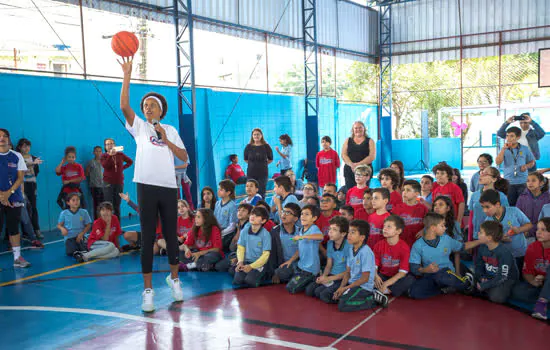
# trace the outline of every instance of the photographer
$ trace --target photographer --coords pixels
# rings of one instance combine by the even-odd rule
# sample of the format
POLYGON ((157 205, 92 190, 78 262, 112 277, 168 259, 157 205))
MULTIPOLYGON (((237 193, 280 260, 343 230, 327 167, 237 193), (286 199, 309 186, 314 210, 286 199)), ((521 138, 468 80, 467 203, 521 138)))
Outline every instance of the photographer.
POLYGON ((104 170, 103 175, 103 181, 104 185, 103 190, 103 200, 113 203, 114 213, 120 220, 120 208, 121 200, 118 193, 124 193, 124 178, 123 171, 133 165, 133 160, 123 153, 123 146, 117 147, 113 138, 107 138, 104 142, 105 153, 101 157, 101 164, 104 170))
MULTIPOLYGON (((528 147, 536 160, 540 160, 540 153, 538 141, 545 136, 545 132, 540 125, 531 119, 530 114, 526 112, 518 116, 513 116, 507 119, 500 128, 497 133, 498 137, 506 139, 506 131, 513 122, 519 121, 521 132, 521 136, 518 142, 523 145, 528 147)), ((536 171, 536 162, 535 165, 528 171, 536 171)))

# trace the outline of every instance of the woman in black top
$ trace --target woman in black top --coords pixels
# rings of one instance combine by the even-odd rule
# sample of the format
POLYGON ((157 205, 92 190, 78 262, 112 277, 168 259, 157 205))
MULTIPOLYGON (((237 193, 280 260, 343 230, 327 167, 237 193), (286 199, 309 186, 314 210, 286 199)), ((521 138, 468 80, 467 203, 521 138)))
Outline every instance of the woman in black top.
POLYGON ((268 166, 273 160, 273 153, 271 148, 264 139, 262 129, 257 128, 252 131, 250 142, 246 147, 244 151, 244 161, 248 164, 247 175, 248 178, 252 178, 258 181, 259 185, 259 194, 265 199, 266 186, 268 177, 268 166))
POLYGON ((366 164, 372 168, 371 163, 375 160, 376 154, 376 146, 374 140, 368 137, 364 123, 360 121, 356 121, 353 125, 351 135, 344 143, 342 149, 342 158, 345 164, 344 169, 345 185, 348 190, 356 185, 354 171, 357 166, 366 164))

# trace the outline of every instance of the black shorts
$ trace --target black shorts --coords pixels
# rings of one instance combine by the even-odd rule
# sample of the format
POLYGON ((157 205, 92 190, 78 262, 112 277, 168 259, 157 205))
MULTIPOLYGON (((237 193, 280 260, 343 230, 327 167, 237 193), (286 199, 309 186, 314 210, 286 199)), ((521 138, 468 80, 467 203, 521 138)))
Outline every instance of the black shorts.
POLYGON ((18 235, 20 233, 19 230, 21 219, 21 213, 22 207, 11 207, 5 206, 0 204, 0 235, 5 225, 6 229, 7 235, 12 236, 18 235))

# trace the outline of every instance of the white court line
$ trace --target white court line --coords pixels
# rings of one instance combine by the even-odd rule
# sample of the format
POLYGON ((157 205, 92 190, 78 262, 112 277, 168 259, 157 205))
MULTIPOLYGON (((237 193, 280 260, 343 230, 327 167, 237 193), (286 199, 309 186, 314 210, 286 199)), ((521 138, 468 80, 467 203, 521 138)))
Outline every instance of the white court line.
MULTIPOLYGON (((65 239, 61 239, 59 240, 52 241, 50 242, 44 243, 44 246, 56 243, 63 242, 64 240, 65 239)), ((41 248, 25 247, 21 249, 21 251, 28 250, 38 250, 41 248)), ((123 229, 138 226, 140 226, 140 224, 132 224, 134 225, 129 225, 121 227, 123 229)), ((10 254, 13 252, 9 251, 5 251, 7 252, 1 252, 0 255, 10 254)))
POLYGON ((187 323, 183 324, 167 320, 163 320, 140 316, 114 312, 90 309, 31 306, 0 306, 0 311, 31 311, 58 312, 91 315, 109 317, 160 325, 171 327, 175 327, 190 331, 201 333, 205 333, 215 337, 231 337, 254 342, 267 344, 296 349, 311 350, 321 348, 313 346, 297 343, 244 334, 232 331, 222 335, 219 330, 194 326, 187 323))
MULTIPOLYGON (((383 308, 380 308, 377 310, 362 321, 342 336, 328 346, 328 348, 332 348, 338 343, 347 337, 352 333, 363 325, 371 319, 377 314, 383 310, 383 308)), ((388 305, 396 299, 397 298, 393 297, 388 301, 388 305)))

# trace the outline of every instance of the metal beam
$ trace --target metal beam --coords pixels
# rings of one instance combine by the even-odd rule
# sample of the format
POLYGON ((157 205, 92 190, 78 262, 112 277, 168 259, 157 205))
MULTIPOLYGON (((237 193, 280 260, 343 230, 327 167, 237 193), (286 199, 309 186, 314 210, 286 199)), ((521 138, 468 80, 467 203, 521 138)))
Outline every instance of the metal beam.
POLYGON ((380 71, 379 76, 379 106, 378 111, 381 146, 381 167, 389 166, 392 158, 392 70, 392 56, 391 9, 391 5, 380 6, 379 17, 379 58, 380 56, 379 67, 380 71))
POLYGON ((172 9, 176 34, 176 58, 178 105, 179 127, 180 132, 186 144, 190 164, 187 169, 188 175, 192 181, 191 191, 193 198, 193 202, 197 203, 198 185, 199 174, 198 173, 198 160, 196 140, 196 94, 194 60, 194 38, 193 31, 192 0, 174 0, 172 9))
POLYGON ((318 52, 316 22, 316 0, 302 0, 303 47, 304 51, 304 71, 305 111, 306 124, 307 166, 308 173, 314 177, 316 176, 316 166, 315 161, 319 146, 318 117, 319 102, 318 83, 318 52))
POLYGON ((367 1, 367 6, 371 7, 382 6, 389 6, 402 3, 413 2, 418 0, 373 0, 371 1, 367 1))

